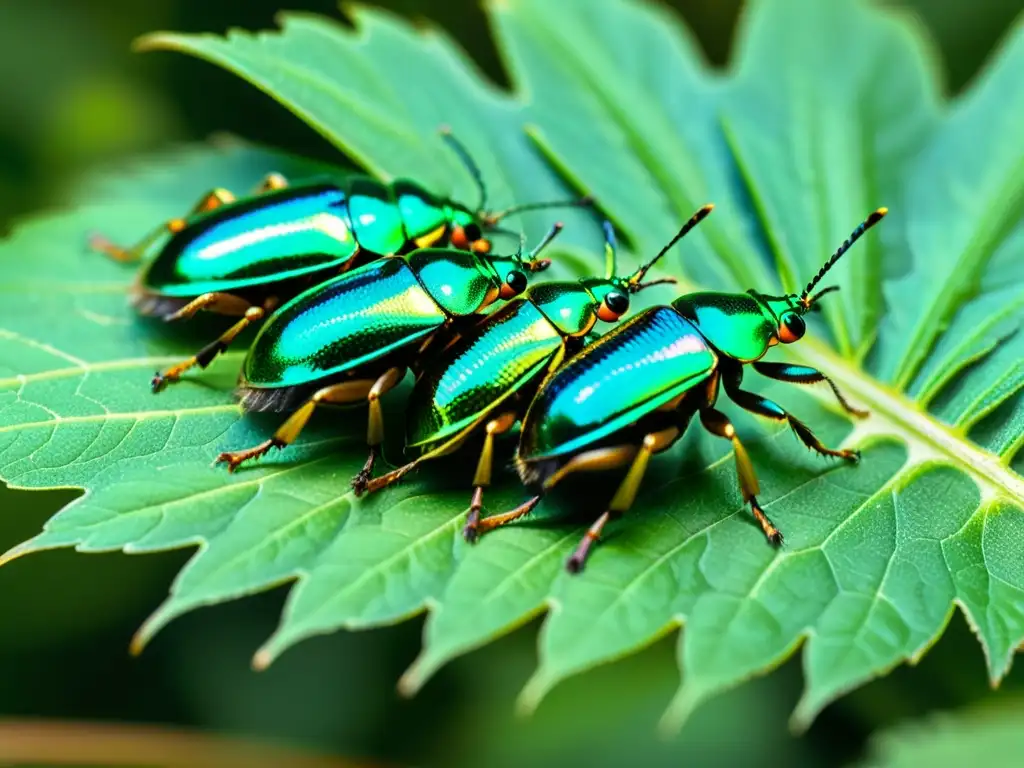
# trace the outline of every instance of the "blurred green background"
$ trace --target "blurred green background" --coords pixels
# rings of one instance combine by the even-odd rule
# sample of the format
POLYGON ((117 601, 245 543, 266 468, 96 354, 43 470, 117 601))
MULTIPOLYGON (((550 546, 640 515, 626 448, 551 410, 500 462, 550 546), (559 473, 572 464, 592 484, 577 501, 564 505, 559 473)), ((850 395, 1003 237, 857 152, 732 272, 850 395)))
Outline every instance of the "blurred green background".
MULTIPOLYGON (((802 686, 799 660, 704 707, 675 741, 659 741, 653 727, 677 684, 672 637, 627 660, 561 685, 530 721, 513 716, 513 699, 533 668, 537 622, 447 667, 412 702, 398 699, 393 684, 418 650, 422 620, 371 632, 341 633, 303 643, 261 675, 249 671, 249 657, 275 625, 285 590, 190 614, 163 632, 138 660, 127 656, 127 643, 136 627, 161 600, 187 552, 137 557, 52 552, 0 568, 0 715, 162 723, 278 742, 396 765, 489 766, 585 764, 594 768, 623 765, 838 765, 859 759, 872 732, 932 711, 956 709, 989 697, 981 651, 959 613, 936 648, 915 668, 901 668, 826 709, 804 739, 789 734, 786 720, 802 686)), ((339 161, 325 141, 256 90, 220 70, 176 54, 131 54, 133 37, 157 29, 223 32, 227 27, 270 28, 282 0, 0 0, 0 229, 34 210, 57 204, 71 178, 93 165, 226 131, 309 155, 339 161)), ((968 83, 1021 6, 1020 0, 904 0, 890 3, 915 13, 936 39, 951 94, 968 83)), ((499 83, 504 79, 476 0, 377 0, 377 5, 444 24, 499 83)), ((13 492, 0 487, 0 551, 29 537, 74 494, 13 492)), ((726 62, 741 3, 737 0, 673 0, 716 64, 726 62)), ((338 16, 334 0, 290 0, 283 7, 338 16)), ((1024 679, 1018 668, 995 698, 1012 698, 1024 679)))

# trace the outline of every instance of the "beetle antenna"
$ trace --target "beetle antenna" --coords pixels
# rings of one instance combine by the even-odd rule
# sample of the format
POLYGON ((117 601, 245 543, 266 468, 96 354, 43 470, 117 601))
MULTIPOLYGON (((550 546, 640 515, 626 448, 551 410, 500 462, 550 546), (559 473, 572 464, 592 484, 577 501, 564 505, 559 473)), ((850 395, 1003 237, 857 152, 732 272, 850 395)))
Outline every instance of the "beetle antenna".
POLYGON ((840 286, 829 286, 814 294, 807 299, 807 305, 809 309, 816 306, 819 299, 826 294, 840 290, 840 286))
POLYGON ((466 147, 452 132, 450 126, 444 125, 438 130, 442 138, 459 158, 472 177, 477 187, 479 195, 479 203, 476 211, 484 211, 487 200, 487 190, 479 167, 474 160, 466 147))
POLYGON ((529 254, 529 258, 523 262, 523 267, 532 272, 542 271, 550 265, 551 261, 548 259, 538 259, 537 257, 560 233, 565 225, 561 222, 556 222, 551 228, 541 241, 529 254))
POLYGON ((654 286, 664 284, 677 284, 678 280, 673 277, 667 277, 650 281, 639 283, 633 288, 633 292, 654 286))
POLYGON ((487 225, 493 226, 510 215, 528 211, 555 208, 584 207, 592 207, 595 201, 592 196, 588 195, 581 198, 570 200, 537 202, 517 205, 494 213, 483 215, 484 221, 487 225))
POLYGON ((643 279, 648 271, 680 240, 708 215, 714 208, 714 204, 707 204, 700 209, 687 221, 670 241, 659 251, 657 255, 637 270, 628 280, 630 290, 634 292, 648 286, 663 282, 668 282, 668 280, 661 280, 644 284, 643 279))
MULTIPOLYGON (((849 237, 824 264, 816 275, 807 285, 799 297, 799 301, 805 308, 809 308, 814 299, 809 297, 810 293, 817 284, 834 265, 867 230, 879 222, 888 212, 887 208, 882 207, 871 213, 866 220, 856 227, 849 237)), ((822 295, 828 291, 822 291, 818 296, 822 295)))
POLYGON ((602 224, 605 236, 605 259, 606 263, 605 278, 609 280, 615 277, 617 269, 617 243, 613 225, 608 220, 604 220, 602 224))

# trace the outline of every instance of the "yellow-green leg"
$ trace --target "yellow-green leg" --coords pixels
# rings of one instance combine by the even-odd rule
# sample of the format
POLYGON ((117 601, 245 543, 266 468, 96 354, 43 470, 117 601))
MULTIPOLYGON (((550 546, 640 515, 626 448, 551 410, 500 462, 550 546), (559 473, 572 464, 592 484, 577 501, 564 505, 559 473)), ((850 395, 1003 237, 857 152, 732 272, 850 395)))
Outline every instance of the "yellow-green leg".
POLYGON ((746 502, 750 504, 753 515, 760 525, 767 539, 774 545, 782 545, 784 536, 765 514, 756 497, 760 493, 759 483, 749 456, 737 435, 734 427, 726 415, 708 406, 700 411, 702 425, 711 433, 731 441, 734 451, 741 495, 746 502))
POLYGON ((155 374, 151 382, 153 393, 161 392, 168 384, 178 381, 183 373, 196 366, 206 368, 219 354, 223 353, 240 333, 251 324, 261 321, 276 306, 277 300, 272 297, 265 300, 262 306, 254 306, 248 301, 232 294, 222 293, 207 293, 197 298, 173 314, 164 319, 168 322, 191 317, 200 310, 227 316, 236 316, 241 315, 241 319, 191 357, 155 374))
POLYGON ((175 312, 165 317, 165 322, 174 322, 191 318, 200 311, 231 317, 242 317, 254 306, 251 302, 234 294, 221 292, 209 292, 201 295, 190 301, 175 312))
POLYGON ((463 537, 470 542, 474 542, 478 535, 478 527, 481 515, 484 489, 490 485, 493 466, 494 440, 497 436, 506 432, 513 427, 517 419, 517 414, 513 412, 506 412, 488 421, 485 428, 485 438, 479 459, 473 482, 474 488, 466 523, 463 529, 463 537))
MULTIPOLYGON (((187 223, 185 218, 174 218, 157 228, 133 247, 121 247, 101 234, 93 234, 89 239, 90 247, 116 261, 124 263, 131 263, 139 261, 149 245, 168 232, 174 234, 184 229, 187 223)), ((204 194, 190 209, 189 216, 210 211, 237 199, 230 190, 223 188, 216 188, 204 194)), ((278 173, 269 173, 256 187, 257 194, 283 188, 288 185, 286 178, 278 173)))
POLYGON ((263 319, 267 311, 262 307, 250 306, 246 311, 245 315, 216 339, 205 346, 194 355, 162 371, 158 371, 151 381, 151 387, 154 394, 160 392, 169 384, 180 380, 181 375, 195 366, 205 369, 217 356, 227 350, 231 343, 246 327, 263 319))
MULTIPOLYGON (((149 246, 168 232, 174 234, 184 229, 187 221, 183 218, 174 218, 157 228, 132 247, 122 247, 100 234, 92 234, 89 239, 89 244, 92 249, 103 254, 116 261, 123 263, 131 263, 139 261, 149 246)), ((189 216, 212 210, 224 204, 233 202, 236 198, 228 189, 216 188, 207 193, 190 209, 189 216)))
POLYGON ((367 484, 372 476, 373 469, 380 447, 384 440, 385 434, 383 411, 380 401, 381 397, 396 386, 404 377, 407 370, 403 367, 395 367, 388 370, 373 383, 366 396, 369 406, 367 441, 369 448, 369 455, 363 467, 350 483, 357 496, 365 492, 367 484))
POLYGON ((269 439, 251 448, 238 451, 221 453, 215 463, 226 463, 230 472, 236 470, 238 466, 248 461, 260 458, 274 448, 282 449, 296 440, 318 406, 322 404, 348 404, 357 402, 367 397, 375 382, 369 379, 348 381, 324 387, 313 394, 309 399, 293 412, 269 439))
POLYGON ((489 516, 479 520, 476 526, 476 534, 473 540, 475 542, 482 535, 499 527, 519 519, 529 514, 537 505, 540 501, 542 497, 538 494, 514 509, 507 512, 489 516))
POLYGON ((652 455, 666 448, 676 440, 680 433, 677 427, 670 428, 646 435, 639 447, 623 446, 614 454, 605 449, 578 455, 571 463, 576 462, 573 471, 596 471, 612 469, 629 463, 627 474, 620 484, 607 508, 590 527, 567 562, 566 567, 570 573, 580 573, 594 545, 599 539, 605 525, 614 517, 619 517, 632 507, 652 455))

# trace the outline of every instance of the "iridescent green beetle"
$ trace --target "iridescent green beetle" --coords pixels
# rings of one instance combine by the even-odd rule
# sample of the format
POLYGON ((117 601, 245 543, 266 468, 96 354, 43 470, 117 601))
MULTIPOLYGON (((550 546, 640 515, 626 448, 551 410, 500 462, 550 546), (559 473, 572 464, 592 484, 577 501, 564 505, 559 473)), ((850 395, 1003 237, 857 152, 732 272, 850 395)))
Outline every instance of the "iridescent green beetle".
POLYGON ((441 133, 472 174, 480 195, 476 209, 432 195, 416 182, 403 179, 387 184, 365 176, 352 176, 344 181, 312 180, 290 186, 281 174, 269 174, 253 196, 238 201, 227 189, 216 189, 204 195, 186 218, 173 219, 132 248, 123 248, 95 235, 92 246, 119 261, 144 262, 131 289, 132 301, 139 313, 172 321, 188 318, 201 311, 242 318, 192 357, 154 375, 152 386, 156 393, 194 366, 205 368, 249 325, 262 320, 269 311, 313 283, 385 256, 406 253, 419 248, 450 246, 484 255, 493 247, 486 234, 501 231, 499 224, 509 214, 541 208, 590 204, 589 199, 522 205, 496 212, 487 210, 487 193, 480 171, 464 147, 445 130, 441 133))
POLYGON ((319 404, 369 403, 368 443, 371 450, 360 476, 369 479, 385 427, 379 399, 402 380, 408 368, 417 369, 435 344, 439 347, 497 300, 509 300, 528 288, 528 274, 546 269, 551 262, 538 256, 562 228, 558 223, 525 260, 521 251, 510 258, 449 249, 420 249, 404 255, 383 258, 313 287, 276 310, 259 332, 245 358, 239 389, 244 410, 292 412, 272 437, 254 448, 221 454, 217 459, 231 470, 276 448, 283 448, 295 440, 319 404))
POLYGON ((803 317, 830 288, 811 294, 823 276, 866 230, 881 220, 887 211, 883 208, 872 213, 838 249, 799 295, 767 296, 753 290, 741 294, 704 292, 683 295, 669 305, 646 310, 583 349, 545 381, 524 418, 515 464, 522 481, 536 495, 515 510, 481 520, 478 529, 481 534, 530 513, 545 493, 570 474, 628 468, 611 501, 584 537, 566 565, 571 572, 578 572, 607 522, 631 508, 651 456, 670 447, 682 434, 695 414, 712 434, 732 441, 741 493, 770 543, 781 544, 783 536, 766 515, 757 500, 759 486, 752 464, 729 419, 715 408, 720 383, 732 401, 753 413, 788 424, 807 447, 823 455, 857 462, 860 453, 848 449, 834 450, 822 444, 807 425, 772 401, 741 388, 744 365, 751 364, 757 372, 774 379, 801 384, 826 382, 846 412, 859 417, 868 415, 850 405, 826 375, 810 367, 761 360, 772 345, 796 343, 807 330, 803 317))
POLYGON ((419 454, 415 460, 365 484, 355 486, 357 495, 389 486, 426 461, 452 453, 474 435, 483 432, 484 440, 473 482, 474 490, 464 534, 468 540, 475 540, 486 486, 490 486, 495 438, 511 429, 519 420, 544 378, 582 347, 598 320, 615 324, 629 309, 629 295, 655 284, 676 281, 667 279, 644 282, 645 276, 655 263, 713 209, 709 204, 698 211, 655 257, 627 277, 617 277, 614 232, 606 221, 606 277, 540 283, 480 322, 428 363, 413 388, 407 410, 407 447, 419 454))

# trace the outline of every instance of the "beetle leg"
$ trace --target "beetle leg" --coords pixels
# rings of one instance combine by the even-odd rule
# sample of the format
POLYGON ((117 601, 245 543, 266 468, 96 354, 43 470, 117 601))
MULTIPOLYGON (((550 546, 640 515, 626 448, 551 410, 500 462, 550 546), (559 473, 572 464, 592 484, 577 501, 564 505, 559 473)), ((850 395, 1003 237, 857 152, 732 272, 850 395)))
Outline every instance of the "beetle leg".
POLYGON ((463 529, 463 535, 466 540, 472 542, 477 538, 477 529, 481 514, 484 489, 490 485, 493 463, 493 446, 495 437, 508 431, 516 423, 518 416, 515 411, 502 413, 486 423, 484 444, 479 459, 473 482, 474 490, 466 523, 463 529))
POLYGON ((287 178, 282 174, 275 172, 271 172, 266 175, 255 189, 256 194, 260 194, 275 190, 286 188, 289 184, 287 178))
POLYGON ((351 482, 351 486, 357 496, 364 492, 371 477, 376 458, 385 435, 383 413, 380 403, 380 398, 387 392, 394 388, 404 377, 407 370, 403 367, 393 367, 384 372, 372 385, 366 396, 369 406, 367 441, 369 448, 369 455, 363 467, 351 482))
POLYGON ((193 356, 168 368, 162 372, 157 372, 152 379, 151 386, 154 393, 160 392, 169 383, 178 381, 183 373, 195 366, 205 369, 218 355, 225 351, 234 339, 250 324, 261 321, 267 312, 263 307, 250 306, 244 316, 216 339, 205 346, 193 356))
POLYGON ((398 482, 409 472, 418 467, 424 457, 420 458, 408 463, 385 474, 368 480, 364 486, 354 489, 356 496, 372 493, 381 490, 398 482))
POLYGON ((476 537, 474 541, 484 534, 496 528, 528 515, 537 505, 543 496, 537 495, 515 508, 507 512, 489 516, 481 519, 476 526, 476 537))
POLYGON ((746 451, 736 434, 735 428, 727 416, 713 408, 707 407, 700 410, 700 416, 703 426, 711 433, 731 441, 733 446, 741 494, 744 500, 751 505, 752 513, 762 528, 765 535, 772 544, 781 545, 784 537, 766 515, 756 499, 756 495, 760 492, 759 483, 752 464, 746 451))
MULTIPOLYGON (((168 232, 174 234, 185 228, 187 222, 181 218, 174 218, 154 230, 135 245, 130 248, 118 245, 102 235, 95 233, 89 237, 89 247, 118 262, 130 263, 139 261, 146 250, 150 245, 168 232)), ((205 194, 190 210, 190 215, 208 211, 235 200, 234 195, 227 189, 217 188, 205 194)))
POLYGON ((774 402, 760 395, 740 389, 739 384, 742 377, 742 369, 737 376, 726 377, 725 384, 728 395, 737 405, 753 413, 776 421, 787 422, 801 441, 810 449, 822 455, 845 459, 855 463, 860 459, 860 452, 848 449, 835 450, 827 447, 818 439, 807 425, 774 402))
POLYGON ((190 301, 175 312, 164 317, 165 322, 172 322, 184 319, 189 319, 201 310, 227 316, 244 316, 254 305, 245 299, 230 293, 212 292, 201 295, 190 301))
POLYGON ((229 471, 233 471, 244 462, 262 457, 273 448, 281 449, 294 442, 308 422, 317 406, 324 403, 339 404, 348 404, 357 402, 367 396, 376 382, 367 379, 347 381, 324 387, 317 391, 288 417, 271 438, 252 448, 231 452, 222 452, 214 463, 227 463, 229 471))
POLYGON ((849 403, 832 380, 820 371, 810 367, 777 362, 759 361, 753 363, 754 369, 766 377, 785 382, 801 384, 810 384, 824 381, 829 385, 841 407, 848 413, 859 418, 864 418, 869 415, 869 411, 858 409, 849 403))
POLYGON ((653 454, 668 447, 678 438, 680 431, 677 427, 671 427, 662 431, 646 435, 631 462, 626 475, 620 484, 607 509, 587 531, 575 550, 566 563, 567 570, 571 573, 577 573, 582 570, 593 546, 598 540, 603 529, 610 519, 618 517, 630 509, 634 502, 647 468, 650 459, 653 454))

